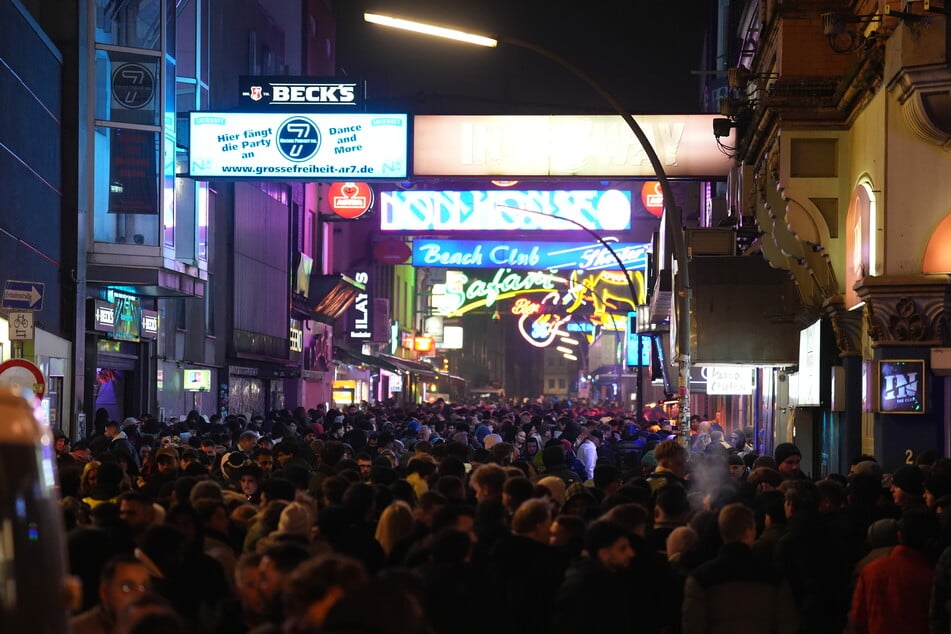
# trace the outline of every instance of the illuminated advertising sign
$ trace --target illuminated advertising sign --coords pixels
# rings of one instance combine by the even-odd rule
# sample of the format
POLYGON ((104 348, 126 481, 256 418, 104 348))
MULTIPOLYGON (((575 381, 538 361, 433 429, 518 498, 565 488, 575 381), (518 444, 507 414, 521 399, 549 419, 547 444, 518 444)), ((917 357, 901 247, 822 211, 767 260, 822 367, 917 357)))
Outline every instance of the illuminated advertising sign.
POLYGON ((650 337, 646 335, 638 335, 636 331, 636 311, 632 311, 628 313, 627 324, 626 347, 626 363, 629 367, 646 366, 651 366, 651 355, 650 353, 652 345, 650 337), (638 362, 638 344, 640 341, 640 359, 638 362))
POLYGON ((740 366, 727 365, 723 366, 710 366, 705 376, 706 380, 706 394, 711 395, 752 395, 755 379, 755 366, 740 366))
POLYGON ((94 330, 102 332, 112 333, 115 328, 115 320, 116 314, 112 303, 102 300, 94 300, 93 318, 94 330))
MULTIPOLYGON (((517 242, 414 239, 413 244, 413 265, 419 267, 483 268, 506 267, 513 269, 602 270, 620 270, 617 261, 608 249, 599 243, 555 242, 517 242)), ((647 255, 651 244, 609 243, 611 248, 627 269, 646 269, 647 255)))
POLYGON ((663 198, 663 194, 660 182, 656 181, 648 181, 642 184, 641 193, 641 200, 644 207, 650 214, 658 218, 662 216, 664 203, 663 198))
POLYGON ((338 180, 357 178, 364 180, 382 178, 405 178, 407 174, 407 114, 325 114, 301 113, 191 112, 190 117, 190 144, 189 153, 190 175, 198 179, 223 178, 338 180))
POLYGON ((337 107, 349 110, 357 110, 362 103, 361 83, 348 77, 343 80, 332 77, 266 76, 243 76, 239 78, 240 94, 240 106, 245 109, 294 110, 304 109, 315 106, 325 110, 337 107))
POLYGON ((373 189, 366 183, 349 181, 332 183, 328 189, 327 196, 332 212, 341 218, 354 219, 358 218, 368 211, 373 201, 373 189))
POLYGON ((347 331, 350 341, 370 341, 372 337, 372 313, 370 297, 371 293, 370 274, 366 271, 355 271, 352 276, 358 283, 363 284, 365 288, 357 294, 353 304, 347 312, 347 331))
POLYGON ((144 339, 158 339, 159 321, 159 314, 157 311, 146 309, 141 309, 141 337, 144 339))
MULTIPOLYGON (((419 176, 488 176, 494 178, 537 176, 652 177, 655 173, 647 155, 627 124, 617 115, 587 116, 561 115, 449 116, 414 116, 414 173, 419 176)), ((711 133, 713 120, 718 114, 634 116, 656 153, 668 176, 688 178, 726 176, 734 164, 729 156, 720 151, 716 139, 711 133)), ((735 144, 732 135, 722 142, 728 145, 735 144)))
POLYGON ((113 304, 115 316, 113 322, 114 326, 110 336, 115 339, 134 342, 140 341, 142 322, 141 305, 137 297, 117 292, 113 292, 113 304))
POLYGON ((291 326, 289 329, 289 351, 299 353, 303 352, 303 331, 299 328, 291 326))
POLYGON ((610 330, 625 330, 624 316, 646 300, 646 280, 644 271, 628 271, 638 296, 636 304, 632 299, 627 281, 622 273, 607 271, 590 272, 580 271, 561 273, 550 271, 533 271, 517 272, 507 267, 494 270, 481 271, 472 275, 458 271, 447 271, 446 284, 433 284, 430 303, 433 313, 454 318, 478 309, 490 309, 503 300, 526 298, 532 302, 519 304, 519 316, 526 312, 528 304, 539 305, 538 309, 528 314, 557 314, 581 321, 589 322, 610 330))
POLYGON ((389 191, 380 193, 381 229, 399 231, 521 231, 536 230, 583 231, 575 222, 591 230, 628 230, 631 226, 631 191, 611 190, 562 190, 538 191, 489 190, 485 191, 389 191))
POLYGON ((879 411, 883 413, 898 414, 922 414, 925 410, 925 360, 888 360, 879 362, 879 411))

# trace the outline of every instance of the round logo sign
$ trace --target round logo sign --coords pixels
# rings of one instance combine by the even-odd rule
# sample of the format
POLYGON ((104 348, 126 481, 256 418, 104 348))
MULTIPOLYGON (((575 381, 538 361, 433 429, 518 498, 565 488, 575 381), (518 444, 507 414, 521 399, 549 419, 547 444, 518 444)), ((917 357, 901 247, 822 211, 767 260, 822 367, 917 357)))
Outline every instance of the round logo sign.
POLYGON ((328 190, 328 198, 331 209, 336 215, 348 219, 358 218, 368 211, 373 202, 373 189, 365 182, 336 182, 331 184, 328 190))
POLYGON ((284 121, 278 129, 276 135, 276 142, 277 148, 282 155, 289 160, 296 162, 302 162, 313 158, 317 153, 321 144, 321 132, 311 120, 301 117, 294 117, 284 121))
POLYGON ((152 101, 155 90, 155 82, 152 72, 144 65, 137 63, 128 63, 118 66, 112 75, 112 87, 113 99, 127 109, 141 109, 152 101))
POLYGON ((46 380, 41 370, 34 364, 24 359, 9 359, 0 365, 0 386, 9 388, 23 395, 24 392, 30 392, 40 399, 44 396, 46 388, 46 380))
POLYGON ((374 255, 377 261, 382 264, 398 265, 407 261, 411 257, 412 252, 409 246, 403 242, 396 240, 388 240, 379 242, 374 245, 374 255))
POLYGON ((664 205, 663 194, 660 182, 656 181, 648 181, 643 183, 641 194, 641 200, 646 210, 652 215, 658 217, 662 217, 664 205))

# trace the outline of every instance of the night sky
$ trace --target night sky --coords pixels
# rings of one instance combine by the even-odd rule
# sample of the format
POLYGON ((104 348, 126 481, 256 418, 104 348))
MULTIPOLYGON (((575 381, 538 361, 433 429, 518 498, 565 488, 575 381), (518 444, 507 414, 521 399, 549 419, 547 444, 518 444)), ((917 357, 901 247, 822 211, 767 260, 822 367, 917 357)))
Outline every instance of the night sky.
POLYGON ((531 42, 563 56, 595 79, 633 113, 653 114, 699 112, 703 76, 695 72, 704 68, 705 29, 713 28, 698 0, 686 3, 610 0, 335 0, 338 73, 367 81, 368 109, 405 110, 414 114, 554 114, 611 112, 605 101, 567 71, 533 52, 509 46, 489 49, 406 33, 362 22, 364 10, 460 26, 488 35, 505 35, 531 42))

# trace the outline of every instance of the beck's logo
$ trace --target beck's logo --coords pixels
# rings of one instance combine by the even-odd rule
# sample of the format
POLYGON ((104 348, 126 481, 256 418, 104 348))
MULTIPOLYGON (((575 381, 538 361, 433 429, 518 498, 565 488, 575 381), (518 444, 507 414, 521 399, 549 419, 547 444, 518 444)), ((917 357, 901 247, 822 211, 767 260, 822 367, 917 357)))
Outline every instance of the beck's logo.
POLYGON ((272 95, 271 104, 313 104, 318 103, 341 104, 355 104, 355 84, 344 83, 330 84, 281 84, 271 83, 272 95))
POLYGON ((263 94, 263 90, 261 86, 251 86, 249 92, 250 99, 254 101, 261 101, 263 94))

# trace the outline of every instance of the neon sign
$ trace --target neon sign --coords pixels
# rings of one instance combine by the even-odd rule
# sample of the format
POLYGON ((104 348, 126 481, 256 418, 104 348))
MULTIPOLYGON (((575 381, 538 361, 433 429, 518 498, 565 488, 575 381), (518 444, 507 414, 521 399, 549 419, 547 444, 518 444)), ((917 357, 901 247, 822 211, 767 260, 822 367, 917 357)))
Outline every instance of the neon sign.
POLYGON ((531 242, 415 239, 413 243, 413 266, 467 268, 507 267, 514 269, 544 269, 619 270, 618 263, 611 251, 615 253, 627 269, 645 269, 650 244, 609 242, 611 250, 598 243, 558 242, 531 242))
POLYGON ((566 219, 579 223, 588 229, 613 231, 630 229, 631 223, 631 192, 618 190, 572 190, 538 191, 489 190, 485 191, 390 191, 380 193, 381 230, 410 231, 468 231, 541 230, 578 231, 582 229, 566 219))
POLYGON ((500 301, 530 294, 546 294, 557 290, 560 295, 559 304, 565 312, 572 313, 584 306, 591 306, 593 313, 592 318, 595 322, 612 330, 622 330, 626 313, 636 309, 636 304, 646 302, 646 279, 643 271, 628 271, 637 294, 636 303, 630 296, 630 288, 623 273, 610 271, 599 271, 595 272, 575 271, 566 276, 551 271, 530 271, 524 274, 518 273, 507 267, 496 270, 490 279, 472 278, 459 271, 447 271, 446 283, 433 285, 433 295, 430 303, 435 313, 448 317, 457 317, 480 308, 489 308, 500 301), (620 317, 608 316, 612 313, 619 313, 620 317))
POLYGON ((560 326, 571 319, 570 315, 561 316, 544 310, 544 304, 551 302, 557 304, 560 298, 558 293, 552 292, 544 297, 540 306, 536 304, 537 310, 527 310, 521 314, 518 323, 519 332, 524 339, 533 346, 541 348, 549 346, 559 335, 560 326))

